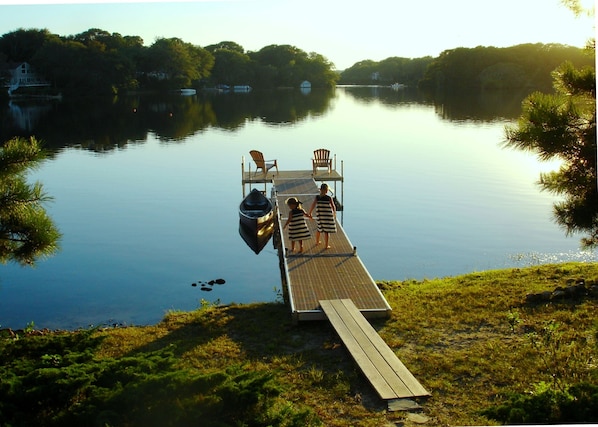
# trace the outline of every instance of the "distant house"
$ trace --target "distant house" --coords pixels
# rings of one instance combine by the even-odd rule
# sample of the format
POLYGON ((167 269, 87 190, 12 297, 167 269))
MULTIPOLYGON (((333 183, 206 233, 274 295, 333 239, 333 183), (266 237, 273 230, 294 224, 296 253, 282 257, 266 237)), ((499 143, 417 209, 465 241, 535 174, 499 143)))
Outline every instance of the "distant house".
POLYGON ((4 87, 7 87, 9 94, 20 87, 37 87, 50 86, 50 84, 41 76, 36 73, 29 63, 25 62, 18 63, 9 63, 2 74, 7 77, 4 80, 4 87))
POLYGON ((305 80, 300 85, 300 90, 302 94, 309 94, 311 91, 311 84, 309 81, 305 80))
POLYGON ((152 71, 145 73, 141 72, 137 74, 144 75, 144 74, 149 78, 161 81, 169 79, 170 75, 168 73, 161 71, 152 71))

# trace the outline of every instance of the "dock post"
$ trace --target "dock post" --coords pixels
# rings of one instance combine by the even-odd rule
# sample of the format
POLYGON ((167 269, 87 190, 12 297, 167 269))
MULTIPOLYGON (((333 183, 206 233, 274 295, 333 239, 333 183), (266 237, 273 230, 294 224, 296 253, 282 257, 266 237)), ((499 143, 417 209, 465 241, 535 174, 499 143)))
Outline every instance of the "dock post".
POLYGON ((344 207, 344 160, 341 160, 341 202, 343 205, 344 207))
POLYGON ((245 198, 246 197, 245 190, 244 174, 245 160, 244 156, 242 156, 241 166, 242 174, 242 190, 243 198, 245 198))

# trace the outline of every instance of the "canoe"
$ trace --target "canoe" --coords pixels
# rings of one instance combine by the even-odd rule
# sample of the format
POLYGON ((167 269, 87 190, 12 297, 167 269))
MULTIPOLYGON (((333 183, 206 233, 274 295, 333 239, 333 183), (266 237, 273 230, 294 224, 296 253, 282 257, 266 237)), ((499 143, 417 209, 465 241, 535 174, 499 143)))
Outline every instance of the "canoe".
POLYGON ((254 188, 243 200, 240 204, 239 209, 240 222, 251 230, 257 230, 263 227, 273 220, 273 215, 274 215, 272 203, 262 192, 254 188))

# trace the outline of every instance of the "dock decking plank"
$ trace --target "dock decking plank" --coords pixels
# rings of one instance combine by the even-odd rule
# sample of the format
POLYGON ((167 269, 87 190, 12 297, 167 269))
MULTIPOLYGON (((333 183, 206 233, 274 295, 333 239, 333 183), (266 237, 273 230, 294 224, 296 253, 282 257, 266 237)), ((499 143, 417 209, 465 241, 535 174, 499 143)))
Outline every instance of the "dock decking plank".
POLYGON ((367 353, 359 344, 349 325, 347 325, 343 319, 342 315, 337 312, 332 304, 332 300, 323 300, 321 303, 322 308, 339 336, 345 345, 355 361, 373 386, 381 398, 386 400, 396 398, 396 393, 384 378, 380 374, 376 366, 367 353))
POLYGON ((315 175, 314 175, 312 170, 282 170, 278 172, 271 170, 265 174, 261 172, 249 171, 242 170, 242 183, 247 184, 273 182, 274 180, 291 179, 303 179, 307 178, 319 181, 327 181, 336 182, 343 181, 343 177, 338 171, 333 169, 329 174, 327 171, 317 171, 315 175))
POLYGON ((341 339, 381 398, 387 400, 402 398, 429 396, 429 394, 413 376, 363 316, 351 300, 324 300, 319 303, 341 339))
POLYGON ((351 300, 341 300, 347 310, 353 313, 353 318, 362 330, 367 333, 372 343, 380 353, 389 366, 399 377, 406 388, 414 396, 429 396, 429 393, 419 382, 406 367, 370 324, 359 312, 354 305, 351 300))

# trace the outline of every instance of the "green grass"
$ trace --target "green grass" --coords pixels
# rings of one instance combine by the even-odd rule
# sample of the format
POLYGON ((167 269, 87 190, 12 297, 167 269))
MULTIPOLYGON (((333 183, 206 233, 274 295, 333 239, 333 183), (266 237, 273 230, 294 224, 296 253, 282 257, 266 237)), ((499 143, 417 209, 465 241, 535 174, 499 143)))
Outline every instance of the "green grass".
MULTIPOLYGON (((41 334, 30 327, 13 335, 5 331, 0 336, 0 426, 40 425, 159 426, 209 425, 218 426, 355 426, 414 425, 402 412, 389 412, 359 371, 327 322, 309 322, 293 326, 287 306, 280 304, 213 306, 204 302, 196 312, 170 312, 158 325, 41 334)), ((495 271, 431 280, 378 283, 393 309, 391 318, 372 322, 375 328, 432 396, 420 402, 432 425, 499 424, 496 419, 513 420, 537 410, 539 398, 549 401, 556 417, 564 411, 555 403, 565 399, 568 406, 578 400, 576 390, 583 390, 583 402, 590 403, 598 380, 597 358, 598 346, 597 298, 587 297, 532 304, 526 303, 526 294, 542 292, 584 278, 587 284, 598 282, 598 265, 574 263, 495 271)), ((589 422, 597 414, 590 412, 582 414, 589 422)))

